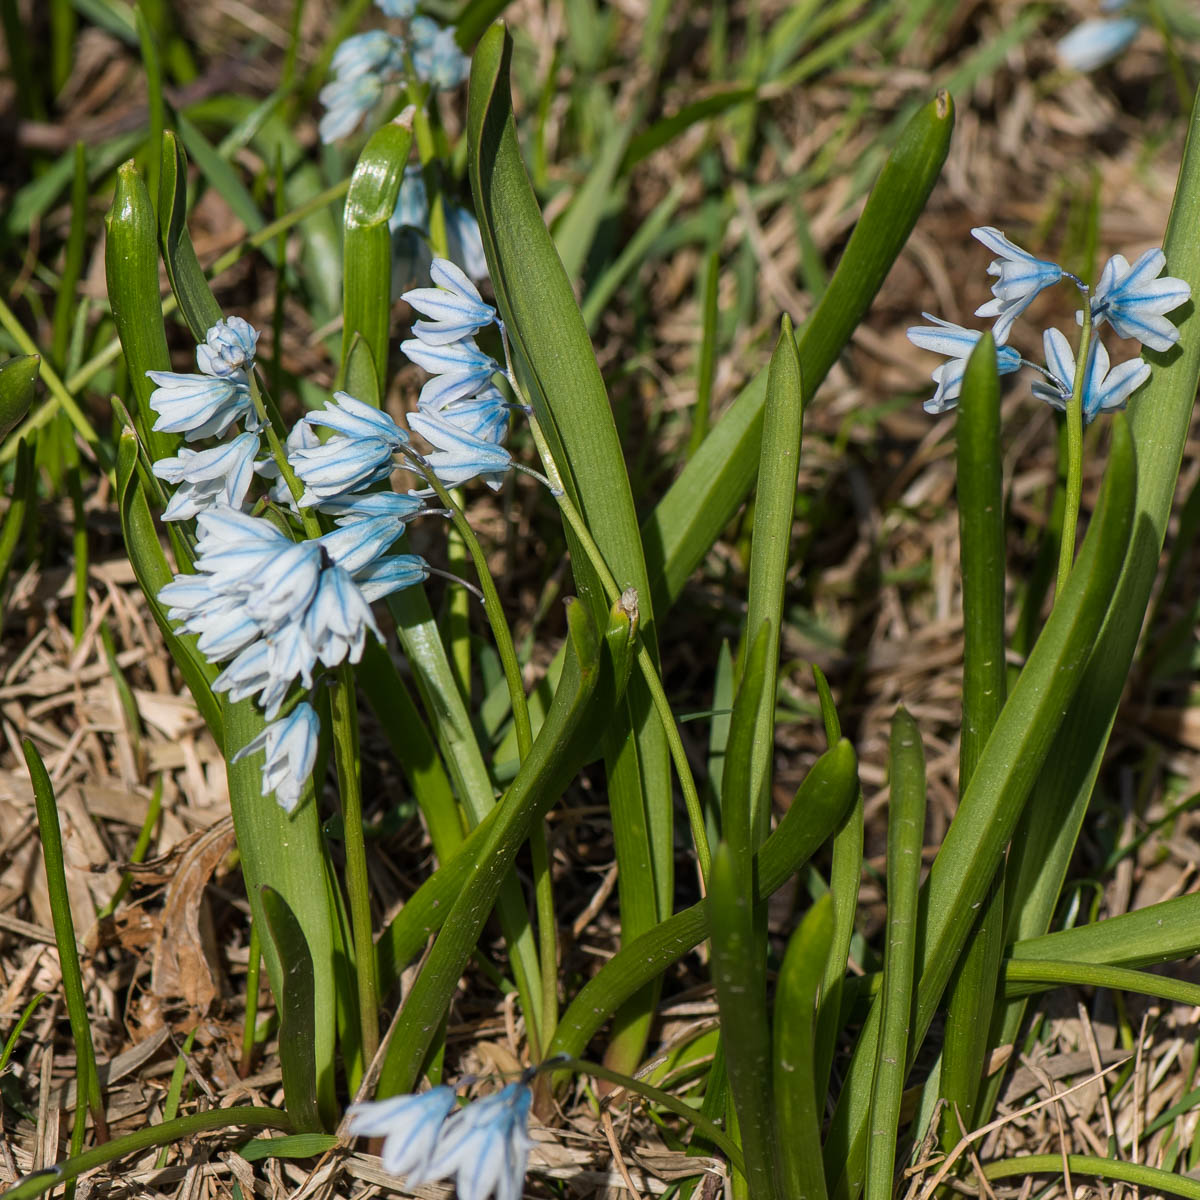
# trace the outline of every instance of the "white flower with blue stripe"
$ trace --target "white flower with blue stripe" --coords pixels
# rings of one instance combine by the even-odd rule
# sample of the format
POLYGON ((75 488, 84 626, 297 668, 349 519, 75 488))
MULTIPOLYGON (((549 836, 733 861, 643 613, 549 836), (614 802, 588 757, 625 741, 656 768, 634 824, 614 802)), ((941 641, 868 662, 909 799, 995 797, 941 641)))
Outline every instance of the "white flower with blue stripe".
POLYGON ((262 749, 265 756, 262 771, 262 786, 264 796, 274 791, 277 802, 290 814, 295 809, 315 766, 319 731, 319 723, 315 712, 307 702, 301 702, 286 716, 271 724, 234 755, 235 762, 262 749))
POLYGON ((993 328, 993 335, 998 346, 1005 344, 1015 321, 1041 290, 1058 282, 1064 277, 1062 268, 1051 261, 1039 259, 1012 243, 1000 230, 993 227, 978 227, 971 230, 973 236, 999 257, 988 266, 988 273, 997 277, 997 282, 992 285, 993 299, 976 310, 975 316, 996 318, 993 328))
MULTIPOLYGON (((1150 377, 1152 367, 1140 359, 1130 360, 1111 368, 1108 352, 1097 337, 1091 341, 1083 387, 1082 404, 1084 424, 1090 423, 1099 413, 1124 408, 1128 397, 1150 377)), ((1072 394, 1076 365, 1075 353, 1067 339, 1058 329, 1050 328, 1044 332, 1044 346, 1047 368, 1047 379, 1034 383, 1032 389, 1035 395, 1057 409, 1064 410, 1072 394)))
POLYGON ((254 476, 256 456, 261 448, 258 434, 243 433, 232 441, 203 451, 181 448, 179 455, 156 460, 152 466, 153 474, 177 487, 162 516, 163 521, 187 520, 218 504, 238 509, 243 506, 254 476))
MULTIPOLYGON (((1093 329, 1108 322, 1119 337, 1135 339, 1154 351, 1166 351, 1179 342, 1180 332, 1164 314, 1174 311, 1191 299, 1191 288, 1185 280, 1169 276, 1160 276, 1167 263, 1162 249, 1154 248, 1142 254, 1132 265, 1121 254, 1113 255, 1106 264, 1090 301, 1093 329)), ((1077 321, 1081 322, 1083 313, 1077 313, 1077 321)))
MULTIPOLYGON (((968 329, 925 312, 923 316, 934 324, 930 326, 914 326, 907 330, 907 338, 918 347, 947 356, 949 361, 938 366, 931 374, 937 386, 934 396, 923 403, 925 410, 932 414, 942 413, 956 406, 965 373, 967 361, 982 335, 981 331, 968 329)), ((1023 362, 1016 349, 1003 345, 996 345, 997 373, 1005 374, 1017 371, 1023 362)))

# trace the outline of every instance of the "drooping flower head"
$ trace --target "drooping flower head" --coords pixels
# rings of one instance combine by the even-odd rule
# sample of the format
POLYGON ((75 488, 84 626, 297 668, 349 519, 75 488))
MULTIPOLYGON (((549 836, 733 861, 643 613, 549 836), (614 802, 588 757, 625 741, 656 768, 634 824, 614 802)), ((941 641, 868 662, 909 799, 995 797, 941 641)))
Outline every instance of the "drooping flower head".
POLYGON ((177 489, 162 514, 164 522, 190 519, 206 509, 218 504, 237 509, 242 507, 254 475, 255 458, 261 448, 258 434, 244 433, 231 441, 203 451, 197 451, 184 447, 177 456, 160 459, 153 463, 152 470, 157 477, 175 485, 177 489))
POLYGON ((988 267, 988 273, 997 277, 997 282, 992 285, 993 299, 977 309, 975 315, 996 318, 992 333, 998 346, 1007 343, 1013 323, 1041 290, 1060 281, 1063 276, 1062 268, 1050 261, 1038 259, 1014 244, 999 230, 993 227, 978 227, 971 230, 973 236, 998 256, 988 267))
POLYGON ((263 795, 274 792, 278 803, 289 813, 293 812, 315 767, 320 722, 309 703, 301 702, 286 716, 268 726, 234 755, 234 762, 260 750, 265 754, 262 776, 263 795))
MULTIPOLYGON (((942 413, 956 406, 965 373, 967 361, 982 335, 981 331, 967 329, 926 312, 922 316, 935 324, 931 326, 914 326, 907 329, 907 337, 915 346, 947 356, 948 361, 938 366, 931 374, 937 386, 934 396, 924 402, 924 409, 931 414, 942 413)), ((997 370, 1001 374, 1016 372, 1021 366, 1021 357, 1015 349, 1004 345, 996 345, 997 370)))
POLYGON ((348 1111, 347 1131, 360 1136, 383 1137, 382 1162, 384 1169, 396 1175, 405 1176, 410 1184, 427 1177, 427 1169, 439 1135, 450 1112, 455 1107, 455 1090, 444 1084, 420 1094, 395 1096, 381 1101, 355 1104, 348 1111))

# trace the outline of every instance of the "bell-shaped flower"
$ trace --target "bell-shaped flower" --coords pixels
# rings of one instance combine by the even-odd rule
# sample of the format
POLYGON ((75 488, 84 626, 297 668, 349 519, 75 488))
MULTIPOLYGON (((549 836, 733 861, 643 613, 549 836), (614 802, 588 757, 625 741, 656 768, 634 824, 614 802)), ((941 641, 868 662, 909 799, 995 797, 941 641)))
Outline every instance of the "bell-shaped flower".
POLYGON ((254 472, 254 459, 259 449, 259 438, 256 434, 244 433, 228 443, 203 451, 182 448, 179 455, 158 460, 152 466, 154 475, 178 486, 163 513, 163 521, 190 519, 216 503, 239 509, 243 506, 254 472))
POLYGON ((403 522, 392 515, 384 514, 349 523, 321 536, 317 541, 330 561, 353 574, 384 554, 403 532, 403 522))
POLYGON ((410 29, 413 45, 412 59, 414 71, 418 79, 436 89, 449 90, 461 84, 469 73, 470 61, 460 48, 456 39, 456 31, 453 26, 439 27, 427 17, 417 17, 411 22, 410 29))
POLYGON ((246 418, 247 428, 257 428, 248 383, 236 374, 226 377, 147 370, 147 375, 157 386, 148 399, 149 406, 159 415, 153 426, 154 431, 183 433, 188 442, 221 435, 239 418, 246 418))
POLYGON ((417 6, 416 0, 375 0, 376 4, 386 16, 397 19, 409 20, 415 15, 417 6))
POLYGON ((1133 18, 1106 19, 1092 18, 1083 21, 1056 43, 1057 58, 1064 67, 1082 72, 1089 72, 1119 56, 1133 41, 1140 29, 1142 23, 1133 18))
POLYGON ((489 273, 479 225, 474 215, 460 206, 451 203, 446 205, 447 239, 450 257, 462 266, 470 277, 475 280, 488 279, 489 273))
POLYGON ((382 438, 361 438, 335 437, 322 444, 309 448, 300 448, 289 455, 289 462, 298 478, 305 484, 306 489, 299 503, 301 507, 311 507, 346 493, 360 490, 388 476, 392 469, 395 446, 382 438))
POLYGON ((488 442, 499 443, 503 441, 508 431, 511 407, 496 387, 490 386, 477 396, 454 402, 437 411, 437 415, 464 432, 488 442))
POLYGON ((388 442, 395 450, 408 443, 408 434, 385 412, 361 401, 344 391, 337 391, 332 401, 327 401, 324 408, 308 413, 304 419, 307 424, 328 428, 341 435, 352 438, 377 438, 388 442))
POLYGON ((388 556, 374 561, 354 573, 354 580, 364 598, 369 604, 395 592, 422 582, 430 576, 427 562, 419 556, 409 554, 388 556))
POLYGON ((421 499, 404 494, 388 491, 359 493, 346 493, 318 504, 319 511, 334 516, 336 526, 345 526, 377 517, 388 516, 396 519, 403 524, 423 510, 424 504, 421 499))
POLYGON ((476 394, 490 383, 492 376, 500 369, 498 363, 478 347, 472 339, 467 338, 444 345, 429 345, 416 338, 401 342, 401 350, 409 359, 430 373, 432 377, 423 385, 418 402, 426 408, 438 409, 459 399, 476 394))
POLYGON ((382 638, 367 602, 347 571, 340 566, 331 566, 322 571, 318 589, 304 617, 304 630, 319 660, 327 667, 335 666, 348 659, 352 663, 359 662, 363 653, 367 630, 382 638))
MULTIPOLYGON (((273 455, 269 455, 255 464, 255 473, 272 482, 267 494, 275 504, 299 511, 290 489, 273 455)), ((312 449, 320 445, 320 440, 312 426, 305 420, 298 420, 289 432, 284 445, 285 455, 289 457, 298 451, 312 449)))
MULTIPOLYGON (((1099 413, 1124 408, 1128 397, 1150 377, 1151 366, 1139 358, 1130 360, 1110 368, 1110 358, 1099 338, 1092 338, 1083 387, 1082 404, 1084 423, 1090 423, 1099 413)), ((1032 389, 1035 395, 1057 409, 1064 410, 1072 394, 1076 367, 1075 355, 1069 342, 1059 330, 1051 328, 1044 332, 1044 347, 1048 373, 1052 378, 1034 383, 1032 389)))
POLYGON ((323 87, 318 95, 326 110, 317 125, 321 142, 328 144, 348 136, 357 126, 366 114, 373 109, 382 97, 386 81, 376 73, 365 73, 356 76, 336 80, 323 87))
MULTIPOLYGON (((1119 337, 1136 339, 1154 351, 1167 351, 1179 341, 1179 331, 1164 314, 1173 311, 1191 299, 1191 288, 1185 280, 1169 276, 1159 277, 1166 264, 1162 249, 1154 248, 1141 255, 1132 265, 1120 254, 1112 256, 1105 265, 1090 302, 1093 327, 1097 327, 1108 321, 1119 337)), ((1082 312, 1077 314, 1077 322, 1082 323, 1082 312)))
POLYGON ((414 1178, 424 1178, 427 1166, 447 1117, 455 1105, 455 1090, 445 1085, 440 1085, 420 1094, 396 1096, 382 1101, 354 1104, 348 1111, 347 1131, 356 1135, 384 1138, 381 1157, 384 1169, 393 1174, 414 1178))
POLYGON ((407 1178, 410 1185, 454 1177, 459 1200, 482 1200, 493 1195, 499 1200, 521 1200, 529 1148, 534 1144, 527 1134, 532 1094, 525 1082, 513 1082, 496 1094, 467 1104, 447 1120, 439 1135, 433 1152, 419 1176, 410 1171, 407 1178))
POLYGON ((1038 259, 1014 244, 999 230, 993 227, 978 227, 971 230, 974 237, 999 256, 988 266, 988 273, 998 277, 992 288, 994 298, 977 309, 975 315, 996 318, 992 333, 998 345, 1006 344, 1014 322, 1041 290, 1060 281, 1063 275, 1061 267, 1050 261, 1038 259))
POLYGON ((339 45, 330 62, 330 72, 340 81, 352 80, 368 74, 393 74, 403 66, 404 44, 402 39, 382 30, 373 30, 348 37, 339 45))
POLYGON ((428 345, 442 345, 473 336, 477 331, 495 320, 495 308, 483 302, 478 290, 463 270, 448 259, 433 258, 429 272, 435 287, 414 289, 403 294, 402 298, 426 318, 415 323, 412 330, 418 339, 428 345))
POLYGON ((315 767, 320 722, 310 704, 302 702, 285 717, 272 723, 233 756, 235 762, 259 750, 264 750, 265 758, 262 773, 262 786, 264 796, 274 791, 278 804, 289 813, 294 810, 315 767))
POLYGON ((506 473, 511 465, 511 454, 502 447, 469 434, 444 419, 443 414, 419 411, 408 415, 411 428, 437 449, 424 457, 439 480, 448 488, 456 487, 478 477, 494 490, 498 490, 506 473))
MULTIPOLYGON (((938 387, 933 397, 923 403, 925 410, 934 415, 954 408, 959 397, 968 359, 982 336, 982 331, 968 329, 925 312, 921 314, 935 325, 910 327, 906 332, 908 339, 917 347, 948 356, 949 361, 938 366, 931 375, 938 387)), ((996 355, 998 374, 1017 372, 1021 364, 1020 354, 1013 348, 1003 345, 996 345, 996 355)))
POLYGON ((253 367, 259 333, 241 317, 234 316, 219 321, 207 331, 205 343, 197 347, 196 354, 197 366, 202 373, 216 377, 229 377, 240 371, 249 372, 253 367))

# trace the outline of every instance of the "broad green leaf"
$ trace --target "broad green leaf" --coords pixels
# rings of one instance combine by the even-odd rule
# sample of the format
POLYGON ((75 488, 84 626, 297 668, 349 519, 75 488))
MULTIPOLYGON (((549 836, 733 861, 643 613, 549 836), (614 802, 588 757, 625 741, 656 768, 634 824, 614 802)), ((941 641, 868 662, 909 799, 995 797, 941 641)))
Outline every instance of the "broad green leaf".
POLYGON ((4 438, 23 420, 33 401, 41 361, 39 355, 24 355, 11 358, 0 366, 0 441, 4 438))
MULTIPOLYGON (((797 340, 801 372, 808 395, 814 393, 866 312, 922 210, 948 152, 954 112, 949 94, 940 91, 909 123, 883 169, 824 295, 797 340)), ((739 395, 643 525, 642 532, 656 606, 666 611, 749 491, 757 469, 766 391, 766 372, 761 372, 739 395)))
POLYGON ((382 399, 387 383, 389 319, 391 307, 392 243, 388 222, 394 211, 412 140, 412 127, 394 121, 377 130, 367 142, 354 169, 346 199, 344 219, 343 333, 342 366, 346 389, 359 398, 366 400, 354 387, 363 370, 349 371, 350 348, 355 339, 360 337, 374 369, 374 393, 382 399))
POLYGON ((264 884, 260 888, 267 937, 282 966, 282 990, 275 995, 280 1014, 279 1051, 286 1107, 296 1129, 302 1132, 318 1131, 322 1124, 317 1103, 315 1044, 316 1040, 314 964, 299 923, 284 899, 271 887, 264 884))
POLYGON ((752 892, 746 887, 745 868, 736 860, 740 853, 722 841, 713 854, 706 905, 712 955, 711 971, 719 1009, 729 1083, 740 1129, 747 1186, 754 1199, 773 1200, 779 1196, 780 1167, 772 1091, 762 1085, 772 1069, 771 1040, 766 1003, 766 962, 755 934, 755 918, 752 892))
POLYGON ((162 255, 170 283, 181 312, 198 344, 203 341, 208 330, 225 316, 198 262, 187 228, 187 159, 180 141, 172 131, 163 135, 158 216, 162 255))
POLYGON ((791 536, 801 444, 804 394, 801 366, 789 318, 785 316, 768 371, 766 410, 761 446, 749 570, 749 591, 746 624, 747 635, 766 627, 767 642, 764 651, 764 674, 755 717, 748 794, 751 847, 757 848, 769 832, 771 780, 775 738, 775 702, 777 687, 780 630, 783 616, 785 584, 791 556, 791 536))
MULTIPOLYGON (((957 485, 964 623, 963 712, 959 764, 959 794, 964 792, 1007 696, 1007 668, 1005 658, 1005 541, 1000 430, 1000 391, 994 343, 990 332, 983 335, 968 361, 957 412, 957 485)), ((946 1103, 942 1118, 942 1144, 955 1146, 964 1128, 971 1129, 986 1058, 990 1049, 988 1037, 1003 950, 1004 870, 1000 869, 980 913, 966 953, 949 988, 940 1087, 946 1103)))
POLYGON ((866 1200, 891 1200, 894 1186, 895 1157, 910 1042, 910 1019, 913 1003, 917 925, 917 908, 926 807, 926 778, 924 754, 919 727, 902 706, 893 717, 890 742, 890 781, 887 840, 887 904, 885 946, 881 993, 881 1026, 871 1088, 870 1131, 867 1151, 866 1200))
POLYGON ((599 642, 594 625, 581 604, 570 604, 568 608, 569 649, 560 684, 537 739, 502 801, 482 846, 469 865, 467 876, 458 890, 438 936, 394 1026, 380 1074, 378 1092, 381 1097, 412 1090, 427 1053, 484 924, 495 905, 516 854, 533 824, 557 801, 578 766, 572 754, 563 750, 579 735, 590 741, 591 731, 581 726, 596 684, 600 661, 599 642))
MULTIPOLYGON (((708 934, 707 908, 704 900, 674 915, 617 952, 578 993, 565 1012, 547 1053, 579 1054, 599 1028, 633 994, 702 942, 708 934)), ((787 881, 822 845, 844 817, 857 792, 857 765, 851 745, 844 739, 818 759, 802 783, 790 808, 758 853, 755 865, 756 899, 763 902, 787 881)))
POLYGON ((828 892, 811 907, 789 941, 777 980, 773 1013, 774 1034, 773 1087, 780 1154, 788 1196, 824 1200, 826 1193, 820 1142, 825 1092, 818 1092, 815 1071, 815 1024, 817 1000, 833 937, 833 896, 828 892))
MULTIPOLYGON (((1043 763, 1047 760, 1100 628, 1131 539, 1133 497, 1137 471, 1127 422, 1117 413, 1110 460, 1097 510, 1070 578, 998 720, 922 890, 917 992, 910 1055, 919 1048, 972 926, 1043 763)), ((827 1175, 842 1174, 832 1194, 840 1198, 858 1196, 864 1177, 871 1079, 878 1041, 880 1005, 876 1003, 859 1039, 826 1142, 827 1175)))

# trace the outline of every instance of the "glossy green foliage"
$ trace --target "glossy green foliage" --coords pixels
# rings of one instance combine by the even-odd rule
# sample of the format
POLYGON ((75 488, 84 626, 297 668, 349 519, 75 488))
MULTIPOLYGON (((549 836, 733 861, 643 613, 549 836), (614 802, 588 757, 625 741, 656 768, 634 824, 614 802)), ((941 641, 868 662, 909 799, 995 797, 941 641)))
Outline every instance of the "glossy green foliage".
POLYGON ((33 403, 40 364, 40 357, 36 355, 23 355, 12 358, 0 365, 0 440, 4 439, 24 418, 33 403))

